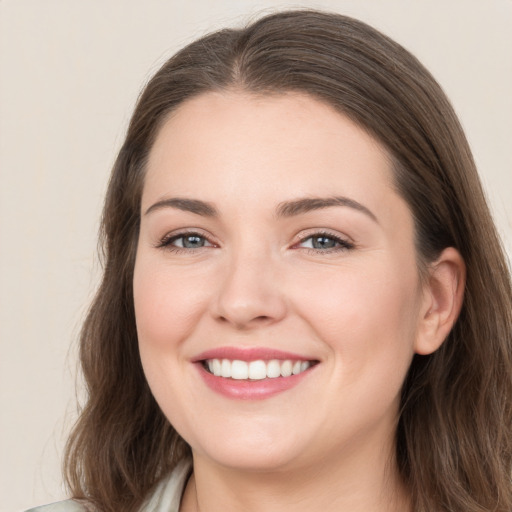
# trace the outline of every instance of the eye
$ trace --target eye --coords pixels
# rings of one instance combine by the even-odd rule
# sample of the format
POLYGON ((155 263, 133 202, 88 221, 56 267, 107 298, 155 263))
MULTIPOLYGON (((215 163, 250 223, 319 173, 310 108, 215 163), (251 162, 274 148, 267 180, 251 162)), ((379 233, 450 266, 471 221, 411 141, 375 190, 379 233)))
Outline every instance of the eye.
POLYGON ((329 233, 316 233, 312 235, 302 239, 297 246, 315 251, 316 252, 330 252, 346 250, 354 248, 354 245, 346 240, 329 233))
POLYGON ((164 237, 160 242, 157 247, 176 251, 185 250, 194 250, 206 247, 212 247, 213 245, 206 237, 198 233, 190 232, 177 234, 164 237))

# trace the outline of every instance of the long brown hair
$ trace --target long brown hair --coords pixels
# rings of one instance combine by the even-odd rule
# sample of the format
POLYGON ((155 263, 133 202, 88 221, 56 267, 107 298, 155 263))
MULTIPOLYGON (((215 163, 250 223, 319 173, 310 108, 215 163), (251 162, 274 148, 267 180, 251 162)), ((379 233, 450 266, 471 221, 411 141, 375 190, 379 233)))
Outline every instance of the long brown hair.
POLYGON ((416 58, 393 41, 362 22, 336 14, 300 10, 269 15, 240 30, 221 30, 190 44, 165 63, 147 85, 139 99, 111 177, 104 209, 101 233, 104 253, 104 277, 81 332, 81 361, 89 398, 69 440, 65 464, 67 479, 74 498, 83 498, 103 512, 135 511, 155 484, 189 453, 189 448, 161 413, 147 385, 139 359, 132 293, 132 281, 146 159, 157 133, 169 113, 187 99, 208 91, 236 89, 264 95, 296 90, 326 102, 370 132, 393 155, 397 190, 407 200, 415 221, 417 253, 420 270, 448 246, 455 247, 465 260, 468 277, 461 315, 442 347, 430 356, 415 356, 404 385, 396 443, 397 464, 417 512, 510 512, 512 505, 511 471, 512 467, 512 295, 509 273, 465 136, 450 104, 438 84, 416 58))

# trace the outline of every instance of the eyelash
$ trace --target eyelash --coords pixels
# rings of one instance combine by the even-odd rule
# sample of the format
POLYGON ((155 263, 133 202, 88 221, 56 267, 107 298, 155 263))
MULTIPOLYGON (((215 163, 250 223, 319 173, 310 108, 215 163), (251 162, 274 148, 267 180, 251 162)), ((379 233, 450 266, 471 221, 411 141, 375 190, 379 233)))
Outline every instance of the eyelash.
POLYGON ((319 231, 321 232, 315 232, 307 236, 300 239, 299 242, 294 245, 294 247, 304 243, 308 240, 317 238, 324 238, 333 241, 339 246, 326 249, 312 248, 302 248, 309 252, 307 253, 317 254, 321 253, 324 254, 328 254, 340 252, 349 250, 354 249, 355 245, 347 240, 328 232, 319 231))
POLYGON ((192 232, 184 232, 176 234, 168 235, 164 236, 157 245, 156 248, 161 248, 173 252, 177 253, 193 251, 195 250, 204 248, 204 246, 195 249, 183 247, 172 245, 175 241, 189 237, 196 237, 204 240, 210 244, 209 246, 215 246, 215 244, 211 243, 206 236, 200 233, 191 231, 192 232))
MULTIPOLYGON (((180 253, 194 251, 208 247, 215 247, 215 244, 209 241, 208 238, 200 233, 194 232, 183 232, 178 234, 168 235, 162 238, 156 246, 156 248, 164 249, 176 253, 180 253), (202 239, 208 243, 209 245, 196 248, 189 248, 176 246, 172 244, 178 240, 187 238, 188 237, 196 237, 202 239)), ((339 246, 325 249, 314 248, 314 247, 309 248, 303 247, 303 249, 312 254, 330 254, 354 249, 355 245, 352 243, 329 232, 315 232, 305 237, 301 238, 298 242, 294 244, 293 248, 299 248, 300 245, 311 239, 320 238, 324 238, 333 241, 339 246)))

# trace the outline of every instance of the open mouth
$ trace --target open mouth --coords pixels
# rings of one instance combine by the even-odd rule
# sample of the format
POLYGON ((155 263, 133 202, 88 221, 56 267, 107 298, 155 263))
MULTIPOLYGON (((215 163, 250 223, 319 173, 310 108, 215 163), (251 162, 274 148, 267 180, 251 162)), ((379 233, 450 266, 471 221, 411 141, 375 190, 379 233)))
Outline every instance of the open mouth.
POLYGON ((318 363, 318 361, 310 360, 292 360, 288 359, 280 360, 276 359, 247 361, 224 359, 206 359, 201 362, 205 370, 209 373, 217 377, 229 378, 236 380, 256 380, 273 379, 281 377, 288 377, 302 373, 318 363))

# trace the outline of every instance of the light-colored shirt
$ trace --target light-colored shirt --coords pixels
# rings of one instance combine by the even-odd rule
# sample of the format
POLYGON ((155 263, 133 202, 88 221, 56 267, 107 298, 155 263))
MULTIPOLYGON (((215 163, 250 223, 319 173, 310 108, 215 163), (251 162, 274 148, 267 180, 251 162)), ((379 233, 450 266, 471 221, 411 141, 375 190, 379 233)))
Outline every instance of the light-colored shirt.
MULTIPOLYGON (((157 486, 140 509, 139 512, 179 512, 180 504, 184 488, 191 471, 191 460, 185 460, 180 462, 167 478, 163 479, 157 486)), ((55 503, 33 508, 25 512, 89 512, 85 506, 74 500, 66 500, 55 503)))

